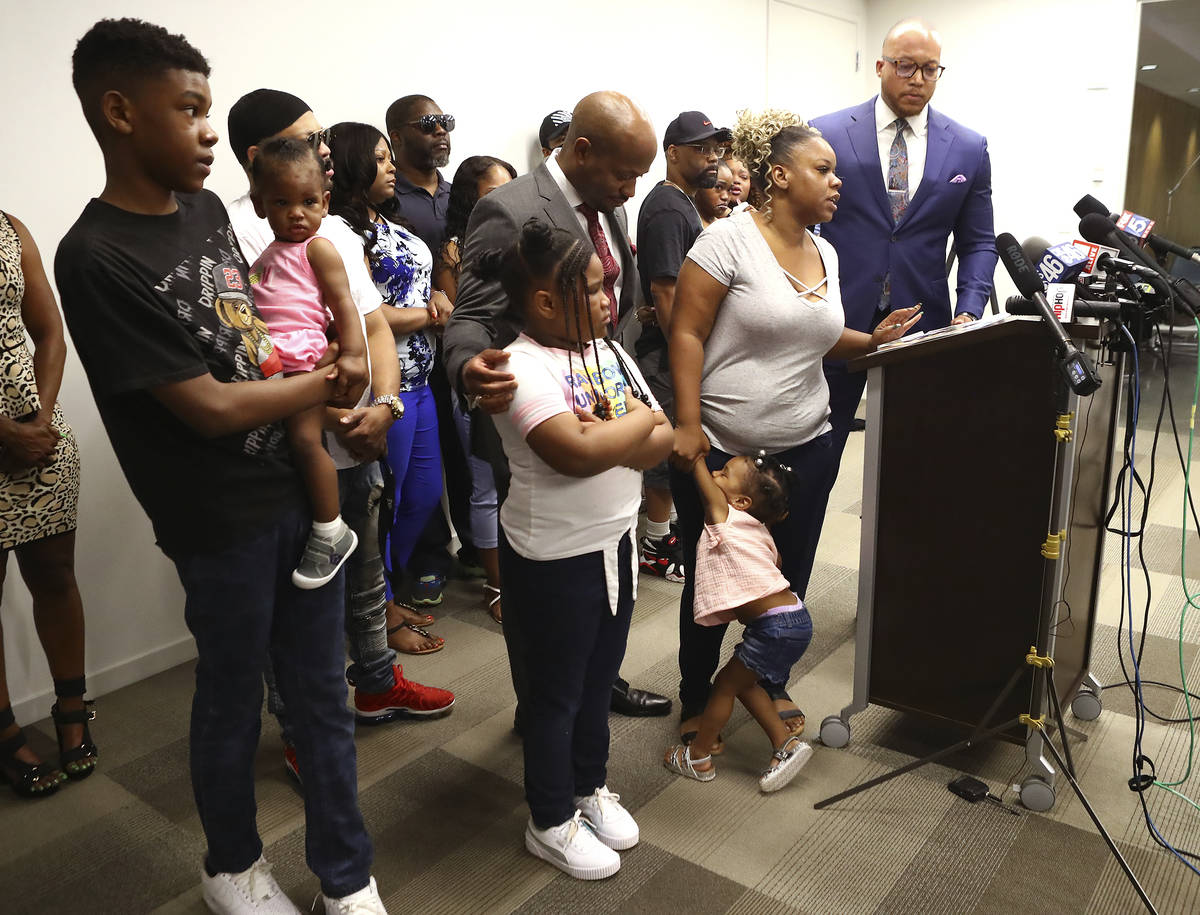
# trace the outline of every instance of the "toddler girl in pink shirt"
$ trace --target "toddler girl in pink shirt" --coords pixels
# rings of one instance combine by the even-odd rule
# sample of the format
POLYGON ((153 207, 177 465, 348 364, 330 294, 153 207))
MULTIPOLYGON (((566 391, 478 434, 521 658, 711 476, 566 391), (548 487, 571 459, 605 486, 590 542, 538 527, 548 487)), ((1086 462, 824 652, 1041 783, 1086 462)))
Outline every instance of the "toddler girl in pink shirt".
MULTIPOLYGON (((252 201, 259 216, 267 219, 276 237, 252 267, 250 277, 256 306, 268 329, 285 374, 307 373, 325 361, 331 312, 338 335, 340 351, 337 368, 340 383, 361 391, 367 377, 365 335, 350 291, 345 267, 333 243, 316 235, 328 210, 330 194, 324 189, 325 169, 311 145, 284 137, 262 145, 252 162, 252 201)), ((285 425, 292 451, 308 491, 313 511, 313 529, 291 581, 298 588, 315 589, 331 581, 357 545, 357 536, 341 518, 337 470, 323 443, 324 404, 287 418, 285 425)))
POLYGON ((697 460, 692 470, 705 510, 705 525, 698 542, 695 572, 694 618, 700 625, 719 625, 736 619, 745 625, 743 639, 728 664, 717 674, 695 738, 690 744, 671 746, 663 762, 672 772, 701 781, 711 781, 717 774, 710 757, 731 714, 735 698, 741 701, 764 729, 775 749, 769 767, 760 774, 760 790, 774 792, 788 783, 813 754, 811 746, 790 733, 759 681, 786 684, 792 668, 812 641, 811 616, 780 570, 780 557, 767 527, 787 517, 789 470, 761 451, 757 457, 737 456, 711 474, 703 459, 697 460))

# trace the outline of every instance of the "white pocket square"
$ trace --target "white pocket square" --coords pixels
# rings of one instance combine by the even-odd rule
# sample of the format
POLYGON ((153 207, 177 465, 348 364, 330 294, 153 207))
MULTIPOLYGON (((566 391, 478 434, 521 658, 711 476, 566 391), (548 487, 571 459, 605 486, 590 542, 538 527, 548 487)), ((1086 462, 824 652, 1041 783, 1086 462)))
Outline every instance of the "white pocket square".
POLYGON ((957 174, 951 179, 949 183, 958 184, 964 183, 968 180, 963 174, 957 174))

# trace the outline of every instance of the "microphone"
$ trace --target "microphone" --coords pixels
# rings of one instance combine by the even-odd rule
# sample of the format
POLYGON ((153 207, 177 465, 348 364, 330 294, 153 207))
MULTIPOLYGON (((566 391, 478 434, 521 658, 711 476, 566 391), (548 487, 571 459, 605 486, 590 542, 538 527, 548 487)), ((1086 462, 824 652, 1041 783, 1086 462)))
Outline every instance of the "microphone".
MULTIPOLYGON (((1155 234, 1146 234, 1145 241, 1158 255, 1163 256, 1168 253, 1172 253, 1179 257, 1200 263, 1200 251, 1187 248, 1171 240, 1155 234)), ((1075 213, 1082 218, 1091 213, 1102 215, 1108 218, 1115 224, 1121 219, 1121 214, 1111 213, 1107 207, 1091 195, 1086 195, 1076 203, 1074 209, 1075 213)))
POLYGON ((1045 326, 1055 340, 1059 361, 1059 366, 1068 384, 1075 393, 1081 396, 1091 394, 1100 387, 1100 380, 1088 357, 1077 348, 1056 318, 1046 297, 1044 283, 1011 233, 1003 233, 995 238, 1000 258, 1021 294, 1034 302, 1045 326))
POLYGON ((1100 254, 1097 259, 1097 266, 1106 272, 1129 273, 1151 279, 1160 279, 1160 274, 1145 265, 1117 257, 1106 252, 1100 254))
MULTIPOLYGON (((1076 317, 1092 317, 1117 321, 1121 318, 1121 305, 1118 303, 1076 298, 1074 301, 1073 312, 1076 317)), ((1018 295, 1009 297, 1004 305, 1007 313, 1017 315, 1040 316, 1041 313, 1036 303, 1030 299, 1018 295)))
POLYGON ((1144 262, 1153 272, 1155 280, 1165 283, 1175 292, 1178 300, 1194 318, 1200 309, 1200 292, 1183 278, 1171 276, 1136 246, 1126 240, 1124 233, 1118 231, 1110 219, 1096 212, 1090 212, 1081 219, 1080 232, 1087 241, 1119 248, 1130 254, 1137 260, 1144 262))
POLYGON ((1087 267, 1088 256, 1070 242, 1052 245, 1044 239, 1036 236, 1028 238, 1021 246, 1026 258, 1033 263, 1045 284, 1057 283, 1072 284, 1087 267))

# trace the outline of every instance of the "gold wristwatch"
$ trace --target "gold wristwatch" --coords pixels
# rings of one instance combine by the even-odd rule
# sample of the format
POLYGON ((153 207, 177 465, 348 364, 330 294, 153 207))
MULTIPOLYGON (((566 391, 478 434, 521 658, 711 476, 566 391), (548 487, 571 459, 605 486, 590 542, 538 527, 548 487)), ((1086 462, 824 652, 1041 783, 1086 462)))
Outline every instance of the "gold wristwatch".
POLYGON ((385 394, 372 397, 372 405, 383 404, 387 405, 394 421, 401 419, 405 413, 404 405, 398 394, 385 394))

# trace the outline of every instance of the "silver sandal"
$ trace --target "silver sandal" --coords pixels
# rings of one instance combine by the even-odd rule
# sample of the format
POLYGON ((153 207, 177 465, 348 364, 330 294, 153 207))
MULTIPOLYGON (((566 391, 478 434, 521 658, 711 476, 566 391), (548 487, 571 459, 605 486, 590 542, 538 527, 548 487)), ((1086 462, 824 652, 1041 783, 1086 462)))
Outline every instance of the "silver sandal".
POLYGON ((502 616, 498 619, 494 613, 494 609, 501 600, 501 588, 484 583, 483 587, 487 604, 486 610, 494 622, 502 625, 502 616))
POLYGON ((705 770, 697 770, 694 764, 699 763, 711 762, 711 755, 693 759, 690 754, 691 747, 687 745, 676 745, 671 748, 670 754, 663 762, 664 767, 679 775, 703 782, 712 781, 717 775, 715 767, 711 767, 705 770))
POLYGON ((760 790, 765 793, 777 791, 789 783, 812 756, 813 751, 811 745, 803 741, 797 736, 790 736, 772 756, 777 764, 763 771, 759 780, 760 790))

